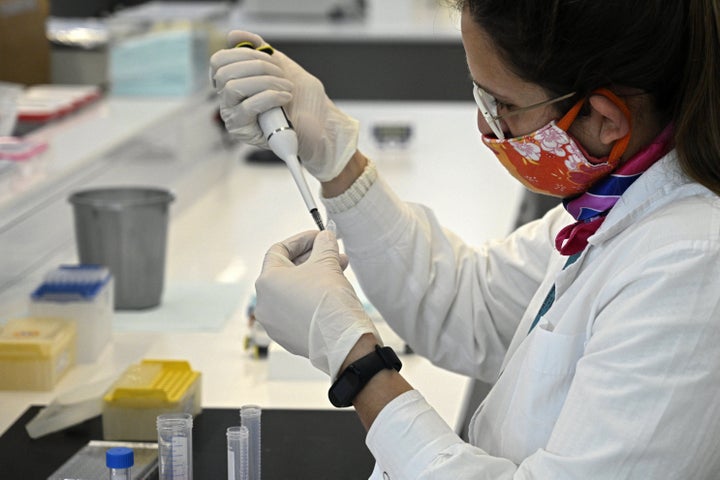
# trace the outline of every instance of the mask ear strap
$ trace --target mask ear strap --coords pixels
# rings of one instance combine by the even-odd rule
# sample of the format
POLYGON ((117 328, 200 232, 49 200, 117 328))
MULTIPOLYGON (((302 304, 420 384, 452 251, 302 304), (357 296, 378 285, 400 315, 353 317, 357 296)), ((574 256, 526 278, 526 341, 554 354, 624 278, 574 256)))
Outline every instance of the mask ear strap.
POLYGON ((632 131, 632 116, 625 102, 611 91, 605 88, 598 88, 590 94, 596 94, 604 96, 612 101, 621 111, 627 120, 629 128, 627 134, 615 142, 608 157, 608 163, 614 163, 623 155, 629 143, 632 131))
MULTIPOLYGON (((629 125, 629 129, 627 134, 615 142, 608 157, 608 163, 614 163, 623 155, 629 143, 632 131, 631 114, 625 103, 619 97, 609 90, 605 88, 599 88, 590 93, 593 95, 601 95, 611 100, 621 111, 627 120, 629 125)), ((557 126, 563 130, 567 131, 578 115, 586 99, 581 99, 557 122, 557 126)))
POLYGON ((557 126, 563 130, 563 131, 567 132, 571 125, 574 121, 578 115, 585 101, 584 97, 576 103, 557 123, 557 126))

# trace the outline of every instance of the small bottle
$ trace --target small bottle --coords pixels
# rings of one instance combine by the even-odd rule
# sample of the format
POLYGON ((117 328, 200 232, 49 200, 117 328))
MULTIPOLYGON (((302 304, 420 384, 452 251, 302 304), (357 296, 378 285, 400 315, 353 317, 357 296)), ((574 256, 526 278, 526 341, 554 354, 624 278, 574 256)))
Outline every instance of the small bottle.
POLYGON ((106 465, 109 470, 109 480, 131 480, 131 468, 134 464, 134 454, 132 449, 124 447, 116 447, 106 450, 106 465))

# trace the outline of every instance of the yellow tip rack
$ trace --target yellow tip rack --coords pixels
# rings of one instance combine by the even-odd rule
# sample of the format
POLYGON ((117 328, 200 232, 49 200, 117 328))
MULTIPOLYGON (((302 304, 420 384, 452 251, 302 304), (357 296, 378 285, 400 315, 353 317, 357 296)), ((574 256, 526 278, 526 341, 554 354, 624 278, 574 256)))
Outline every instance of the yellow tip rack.
POLYGON ((155 440, 157 436, 155 422, 157 415, 162 413, 183 412, 198 415, 201 411, 201 373, 192 370, 188 362, 173 360, 144 360, 139 364, 130 366, 105 395, 103 399, 103 435, 106 440, 155 440))

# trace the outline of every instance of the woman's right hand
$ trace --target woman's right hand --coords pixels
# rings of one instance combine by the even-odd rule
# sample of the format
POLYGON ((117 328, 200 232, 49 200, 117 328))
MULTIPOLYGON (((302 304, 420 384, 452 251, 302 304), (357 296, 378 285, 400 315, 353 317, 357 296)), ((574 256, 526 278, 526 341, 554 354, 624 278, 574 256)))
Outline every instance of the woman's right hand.
POLYGON ((265 148, 269 148, 257 122, 258 115, 275 107, 283 106, 298 136, 300 158, 307 171, 321 182, 327 182, 337 177, 357 150, 359 125, 357 121, 339 110, 327 96, 321 82, 280 51, 275 51, 272 55, 250 48, 233 48, 240 42, 249 42, 257 47, 267 45, 260 36, 248 32, 233 30, 227 36, 229 48, 219 51, 211 56, 211 76, 220 97, 220 113, 230 134, 245 142, 265 148))

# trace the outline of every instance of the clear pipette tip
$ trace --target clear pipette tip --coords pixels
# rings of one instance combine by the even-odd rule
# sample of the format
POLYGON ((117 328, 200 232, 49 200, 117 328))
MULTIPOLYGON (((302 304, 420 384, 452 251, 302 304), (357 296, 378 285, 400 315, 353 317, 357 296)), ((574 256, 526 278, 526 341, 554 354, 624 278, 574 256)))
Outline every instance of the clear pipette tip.
POLYGON ((328 220, 326 227, 327 230, 331 232, 335 235, 337 236, 337 227, 335 223, 331 218, 330 220, 328 220))

